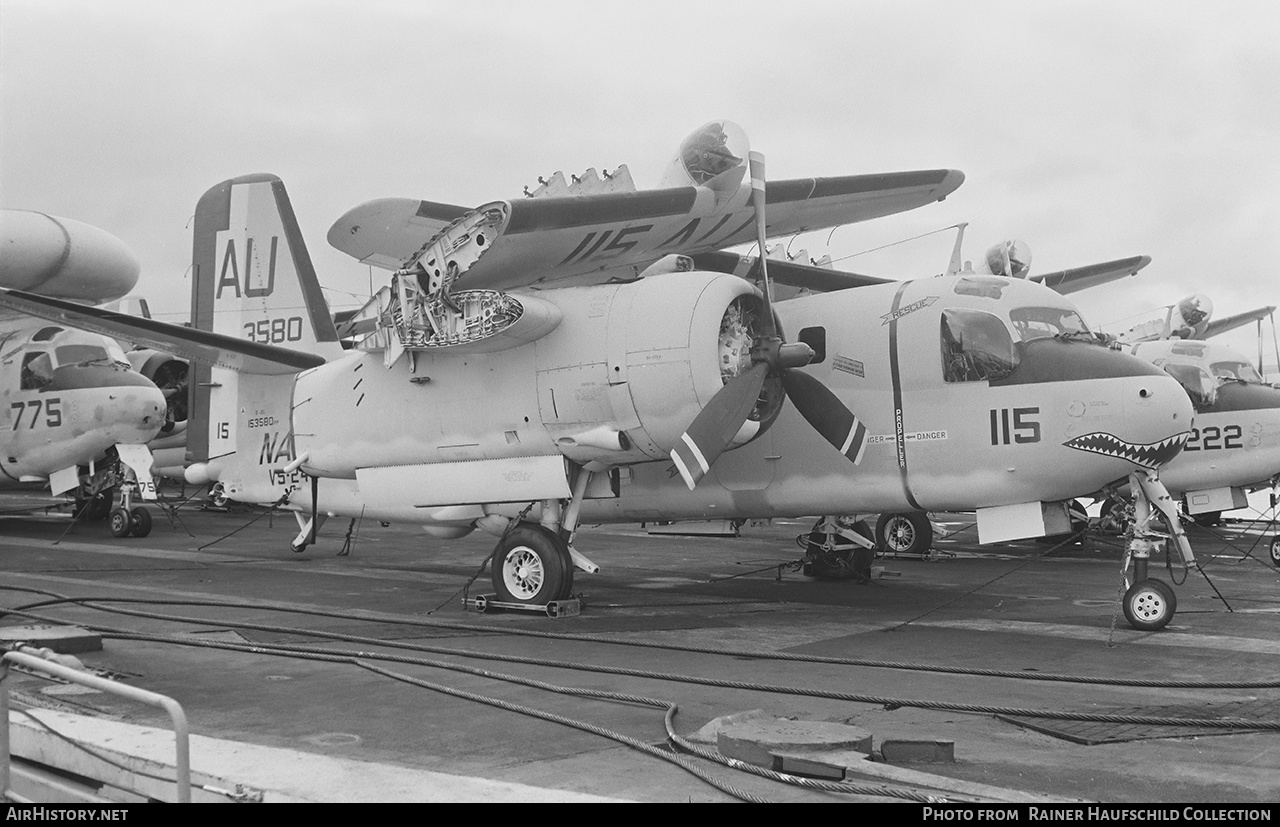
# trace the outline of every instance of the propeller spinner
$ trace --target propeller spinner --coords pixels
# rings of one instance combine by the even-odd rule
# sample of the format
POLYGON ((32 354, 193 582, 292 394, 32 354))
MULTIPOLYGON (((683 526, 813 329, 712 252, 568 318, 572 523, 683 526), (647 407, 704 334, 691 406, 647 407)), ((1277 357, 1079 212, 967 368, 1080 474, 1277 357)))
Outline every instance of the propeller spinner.
POLYGON ((675 465, 689 489, 693 490, 715 461, 730 445, 756 408, 767 379, 780 379, 785 394, 814 429, 856 465, 861 461, 865 448, 866 428, 820 380, 794 369, 808 365, 814 356, 813 350, 805 343, 785 343, 778 334, 772 307, 772 289, 768 277, 765 250, 766 225, 764 156, 756 151, 750 151, 751 201, 754 209, 759 253, 756 264, 762 292, 764 309, 761 332, 753 338, 750 356, 751 367, 725 383, 694 420, 670 454, 675 465))

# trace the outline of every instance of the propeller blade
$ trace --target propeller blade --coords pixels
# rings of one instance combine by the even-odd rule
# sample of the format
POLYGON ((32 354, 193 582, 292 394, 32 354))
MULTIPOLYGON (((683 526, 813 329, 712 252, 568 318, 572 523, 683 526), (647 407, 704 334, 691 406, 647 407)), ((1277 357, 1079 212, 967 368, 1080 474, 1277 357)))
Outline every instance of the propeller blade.
POLYGON ((764 299, 764 335, 768 337, 777 336, 772 309, 772 292, 767 270, 766 230, 765 161, 764 154, 752 149, 749 153, 749 165, 751 184, 751 199, 754 210, 758 249, 758 265, 764 299))
POLYGON ((834 394, 817 379, 806 373, 791 369, 783 371, 781 378, 787 395, 801 414, 818 433, 856 465, 862 460, 866 445, 866 427, 834 394))
POLYGON ((688 488, 692 490, 726 448, 747 420, 756 404, 768 371, 767 364, 758 363, 725 384, 697 416, 670 453, 673 462, 688 488))

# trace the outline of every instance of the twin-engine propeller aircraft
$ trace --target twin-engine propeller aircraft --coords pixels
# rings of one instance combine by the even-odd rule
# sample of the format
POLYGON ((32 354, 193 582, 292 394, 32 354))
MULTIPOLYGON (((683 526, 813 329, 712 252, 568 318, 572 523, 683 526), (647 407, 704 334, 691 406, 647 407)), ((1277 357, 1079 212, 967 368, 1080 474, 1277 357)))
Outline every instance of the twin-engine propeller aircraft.
MULTIPOLYGON (((108 517, 115 536, 146 536, 152 523, 148 512, 126 495, 120 507, 112 509, 112 493, 127 477, 116 458, 133 468, 144 497, 155 497, 149 471, 151 457, 143 445, 165 426, 165 399, 155 385, 133 369, 117 342, 106 337, 9 313, 0 319, 0 384, 7 423, 0 427, 0 488, 48 487, 53 495, 75 491, 80 515, 108 517)), ((2 210, 0 220, 0 285, 41 295, 94 303, 118 299, 135 284, 140 268, 134 255, 119 239, 89 224, 30 211, 2 210)))
MULTIPOLYGON (((187 470, 191 481, 217 481, 230 498, 253 503, 285 502, 299 514, 295 551, 312 542, 325 515, 417 522, 436 536, 459 537, 477 528, 502 536, 493 555, 492 581, 501 599, 540 604, 570 595, 575 567, 599 570, 572 546, 580 522, 789 516, 869 510, 979 509, 982 525, 994 540, 1042 533, 1067 517, 1061 501, 1161 465, 1179 450, 1190 428, 1191 404, 1173 379, 1144 361, 1097 345, 1066 300, 1035 283, 992 277, 956 277, 883 285, 770 305, 767 273, 760 292, 738 276, 690 269, 688 259, 664 257, 667 246, 641 247, 661 215, 636 216, 631 200, 618 194, 543 197, 538 232, 525 229, 530 264, 505 272, 488 267, 480 288, 463 253, 500 249, 502 222, 471 226, 467 215, 416 245, 386 287, 353 323, 358 347, 343 353, 281 181, 257 174, 223 182, 200 199, 195 222, 195 327, 183 328, 8 291, 0 305, 134 340, 221 369, 210 389, 210 459, 187 470), (593 284, 549 288, 518 283, 556 281, 558 262, 575 263, 604 234, 634 241, 593 284), (598 215, 590 207, 596 197, 614 208, 598 215), (544 234, 562 239, 561 251, 552 252, 544 234)), ((766 192, 792 192, 791 182, 764 185, 761 158, 754 158, 748 214, 758 236, 796 230, 793 219, 765 217, 766 192)), ((858 201, 835 201, 823 221, 843 222, 858 214, 858 201)), ((680 244, 690 244, 702 220, 683 212, 680 244)), ((691 184, 693 205, 716 197, 691 184)))

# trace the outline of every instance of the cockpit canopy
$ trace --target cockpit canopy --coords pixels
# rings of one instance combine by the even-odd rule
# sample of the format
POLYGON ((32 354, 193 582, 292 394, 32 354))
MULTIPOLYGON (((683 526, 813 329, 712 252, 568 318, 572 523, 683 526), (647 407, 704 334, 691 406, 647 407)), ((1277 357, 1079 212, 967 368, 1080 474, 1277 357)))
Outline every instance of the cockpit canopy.
POLYGON ((38 390, 52 383, 55 370, 62 367, 96 365, 115 365, 128 368, 129 363, 122 350, 114 341, 99 335, 76 330, 54 327, 45 327, 32 336, 30 345, 33 349, 23 354, 20 386, 22 390, 38 390))
POLYGON ((1187 391, 1197 410, 1203 410, 1213 405, 1217 400, 1219 388, 1228 383, 1267 384, 1254 365, 1244 356, 1227 347, 1203 341, 1188 341, 1173 340, 1166 342, 1140 343, 1134 351, 1145 356, 1179 381, 1187 391))
POLYGON ((1009 313, 1009 321, 1018 337, 1016 342, 1006 322, 998 314, 970 308, 952 308, 942 311, 940 336, 944 382, 998 381, 1010 375, 1019 365, 1021 346, 1036 339, 1049 338, 1075 339, 1095 343, 1096 339, 1074 309, 1061 307, 1028 306, 1012 309, 1009 313))

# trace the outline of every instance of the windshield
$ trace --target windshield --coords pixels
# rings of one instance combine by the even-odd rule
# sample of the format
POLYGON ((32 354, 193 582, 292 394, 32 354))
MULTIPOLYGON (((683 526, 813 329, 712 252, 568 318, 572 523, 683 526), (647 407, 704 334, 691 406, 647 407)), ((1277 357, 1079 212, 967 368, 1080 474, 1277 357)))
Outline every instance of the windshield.
POLYGON ((1251 364, 1241 361, 1221 361, 1211 363, 1210 370, 1215 377, 1222 380, 1235 380, 1253 383, 1265 384, 1265 380, 1251 364))
POLYGON ((1093 339, 1092 334, 1077 312, 1071 309, 1048 307, 1025 307, 1015 309, 1010 312, 1010 319, 1022 342, 1026 342, 1039 338, 1062 336, 1070 338, 1077 337, 1093 339))
POLYGON ((983 311, 956 308, 942 311, 941 320, 941 356, 945 382, 962 382, 1003 379, 1013 372, 1019 361, 1017 351, 1006 326, 997 316, 983 311))
POLYGON ((112 361, 106 349, 101 346, 82 344, 59 345, 55 350, 56 361, 59 366, 83 364, 95 362, 112 361))

